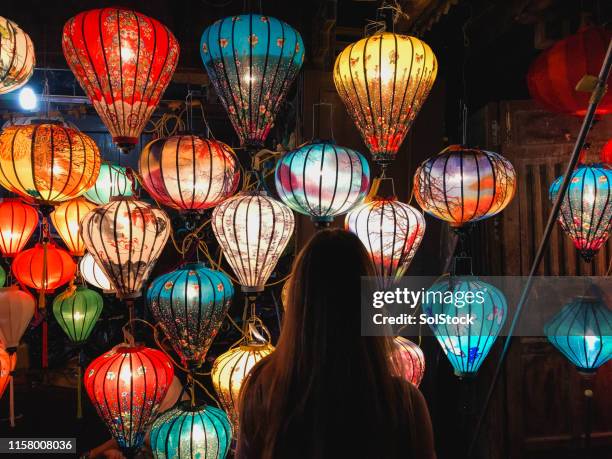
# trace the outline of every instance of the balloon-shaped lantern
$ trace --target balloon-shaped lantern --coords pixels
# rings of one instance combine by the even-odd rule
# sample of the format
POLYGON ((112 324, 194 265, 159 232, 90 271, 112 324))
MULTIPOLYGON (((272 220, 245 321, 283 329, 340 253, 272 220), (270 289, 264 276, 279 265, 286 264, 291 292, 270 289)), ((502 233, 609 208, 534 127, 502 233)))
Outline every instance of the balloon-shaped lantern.
POLYGON ((156 320, 161 326, 185 366, 189 368, 197 368, 202 364, 207 352, 215 337, 230 305, 234 292, 231 281, 224 273, 206 268, 203 263, 189 263, 176 270, 158 277, 151 283, 146 296, 148 304, 156 320))
POLYGON ((370 179, 370 170, 367 160, 357 151, 325 142, 318 142, 305 145, 284 155, 276 165, 276 189, 282 201, 292 209, 302 214, 310 216, 317 226, 326 226, 337 216, 345 213, 362 201, 368 191, 370 179))
POLYGON ((119 148, 126 152, 137 144, 142 131, 159 102, 176 69, 180 48, 176 39, 168 28, 156 20, 137 12, 121 8, 104 8, 81 12, 66 22, 63 30, 62 45, 66 61, 85 92, 119 148))
POLYGON ((417 344, 406 338, 398 336, 393 339, 394 348, 392 352, 392 360, 394 375, 407 381, 418 387, 422 380, 425 370, 425 357, 423 351, 417 344))
POLYGON ((111 434, 127 457, 133 457, 134 453, 142 446, 145 436, 157 414, 159 408, 173 379, 174 373, 171 361, 162 351, 141 346, 121 345, 93 360, 85 371, 84 384, 87 393, 98 413, 107 426, 111 434))
POLYGON ((84 193, 84 197, 98 205, 108 204, 114 196, 132 196, 132 189, 134 185, 134 179, 127 174, 125 167, 113 164, 103 163, 100 167, 100 171, 97 179, 94 185, 84 193))
MULTIPOLYGON (((40 244, 39 242, 35 247, 24 251, 18 254, 14 259, 12 266, 12 270, 16 278, 21 284, 37 290, 42 293, 51 293, 57 288, 67 283, 74 278, 76 271, 76 265, 69 253, 52 243, 40 244)), ((45 305, 38 305, 42 307, 45 305)))
POLYGON ((195 211, 207 209, 215 206, 236 192, 240 176, 238 159, 230 147, 219 141, 202 138, 192 135, 177 135, 172 137, 153 140, 144 147, 140 155, 139 168, 143 186, 155 200, 164 205, 181 211, 195 211))
POLYGON ((212 216, 212 224, 213 230, 226 258, 239 280, 243 291, 254 292, 263 291, 265 284, 275 267, 293 232, 294 226, 294 217, 292 211, 282 203, 266 195, 265 192, 256 191, 251 193, 241 193, 223 202, 214 209, 212 216))
POLYGON ((431 48, 424 42, 412 36, 384 32, 363 39, 349 45, 338 56, 334 65, 333 77, 337 91, 361 134, 375 161, 384 165, 394 159, 407 133, 428 95, 435 80, 437 72, 437 60, 431 48))
POLYGON ((261 147, 274 123, 274 118, 282 103, 291 84, 301 67, 304 59, 304 46, 300 34, 288 24, 272 17, 255 14, 247 14, 225 18, 217 21, 204 30, 201 40, 201 56, 208 74, 222 103, 226 109, 243 146, 261 147))
POLYGON ((88 252, 86 252, 79 262, 79 272, 87 283, 95 287, 100 289, 105 293, 114 293, 115 291, 110 282, 109 278, 99 265, 93 256, 88 252))
POLYGON ((516 184, 516 173, 511 163, 502 156, 496 153, 482 150, 466 148, 458 145, 451 145, 443 150, 437 155, 426 160, 418 167, 414 177, 414 191, 417 202, 425 212, 458 228, 466 224, 488 218, 500 212, 507 206, 514 196, 516 184))
POLYGON ((0 288, 0 342, 4 348, 12 352, 16 350, 23 335, 35 312, 36 304, 34 297, 29 293, 20 289, 15 285, 8 287, 0 288))
POLYGON ((12 371, 15 369, 17 357, 17 353, 10 353, 1 347, 0 348, 0 397, 1 399, 11 379, 12 375, 12 371))
POLYGON ((22 251, 36 228, 39 220, 38 213, 35 208, 22 202, 20 199, 4 199, 0 205, 0 250, 5 257, 13 257, 18 253, 22 251))
POLYGON ((171 230, 170 220, 164 211, 152 207, 148 204, 129 197, 118 197, 106 205, 98 207, 86 215, 81 225, 83 238, 88 251, 92 254, 96 261, 107 275, 119 298, 127 299, 139 297, 144 282, 148 277, 168 238, 171 230))
MULTIPOLYGON (((569 186, 561 205, 559 220, 562 228, 569 236, 585 261, 590 261, 608 238, 612 225, 612 170, 596 165, 581 165, 573 171, 569 186)), ((550 199, 554 201, 561 187, 563 177, 559 177, 553 183, 549 191, 550 199)))
POLYGON ((91 333, 98 319, 103 307, 103 301, 101 296, 96 292, 83 286, 71 286, 65 291, 58 295, 53 302, 53 313, 60 326, 73 343, 78 344, 85 342, 91 333))
POLYGON ((0 16, 0 94, 4 94, 15 90, 26 84, 33 74, 35 65, 35 56, 33 44, 29 36, 16 24, 12 21, 0 16))
POLYGON ((70 201, 67 201, 56 207, 50 215, 51 220, 55 228, 67 247, 71 255, 78 257, 83 256, 85 252, 85 246, 82 238, 80 234, 80 224, 87 213, 97 207, 83 198, 78 198, 70 201))

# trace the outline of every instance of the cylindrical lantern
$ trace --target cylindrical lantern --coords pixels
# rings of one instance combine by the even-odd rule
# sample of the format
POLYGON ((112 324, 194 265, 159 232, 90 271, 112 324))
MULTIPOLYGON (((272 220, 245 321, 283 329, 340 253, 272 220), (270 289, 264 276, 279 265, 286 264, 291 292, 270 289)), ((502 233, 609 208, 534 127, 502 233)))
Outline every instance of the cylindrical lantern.
POLYGON ((238 160, 233 150, 224 143, 191 135, 178 135, 154 140, 144 147, 140 155, 139 168, 143 186, 156 201, 166 206, 185 211, 197 211, 213 207, 229 197, 236 191, 240 176, 238 160))
POLYGON ((370 180, 370 169, 366 159, 357 151, 325 142, 318 142, 305 145, 284 155, 276 165, 276 189, 282 201, 295 211, 311 217, 316 224, 329 224, 335 216, 342 215, 361 202, 367 193, 370 180))
POLYGON ((73 343, 78 344, 85 342, 91 333, 102 310, 103 304, 102 297, 96 292, 83 286, 79 286, 75 287, 71 286, 65 291, 58 295, 53 302, 53 313, 60 326, 73 343))
POLYGON ((12 376, 12 371, 15 369, 17 357, 17 353, 10 353, 1 347, 0 348, 0 399, 1 399, 9 383, 12 376))
POLYGON ((127 457, 131 457, 143 444, 145 436, 173 379, 174 373, 171 361, 162 351, 141 346, 125 346, 118 346, 92 361, 85 372, 84 385, 87 393, 99 415, 106 424, 111 434, 127 457))
POLYGON ((35 56, 33 44, 29 36, 16 24, 12 21, 0 16, 0 94, 4 94, 15 90, 26 84, 33 74, 35 66, 35 56))
POLYGON ((180 402, 178 406, 160 415, 152 425, 150 438, 153 455, 157 459, 225 459, 231 445, 232 432, 230 423, 225 412, 213 406, 203 405, 191 406, 189 402, 180 402))
POLYGON ((114 293, 115 291, 108 277, 92 255, 88 252, 86 252, 79 262, 79 271, 87 283, 95 287, 100 289, 105 293, 114 293))
POLYGON ((418 387, 422 380, 425 370, 425 357, 422 350, 417 344, 406 338, 398 336, 393 339, 394 348, 392 352, 392 361, 394 376, 401 378, 413 384, 418 387))
POLYGON ((247 14, 225 18, 217 21, 204 30, 201 40, 201 56, 205 67, 213 85, 222 102, 243 145, 257 147, 262 146, 274 122, 275 116, 280 107, 291 84, 301 67, 304 59, 304 46, 300 34, 288 24, 272 17, 255 14, 247 14))
POLYGON ((113 164, 103 163, 100 167, 100 171, 97 179, 94 185, 84 193, 84 197, 98 205, 108 204, 114 196, 132 196, 133 178, 128 176, 125 167, 113 164))
POLYGON ((55 228, 67 247, 71 255, 78 257, 83 256, 85 252, 85 246, 82 238, 80 235, 80 224, 87 213, 97 206, 82 198, 78 198, 73 200, 67 201, 56 207, 50 215, 51 220, 55 228))
POLYGON ((67 21, 63 30, 62 45, 66 61, 118 146, 126 152, 137 144, 139 136, 159 102, 175 71, 179 56, 179 44, 168 28, 156 20, 134 11, 116 7, 83 11, 67 21))
POLYGON ((507 206, 514 196, 516 184, 516 173, 511 163, 499 154, 483 150, 471 149, 456 145, 451 145, 443 150, 437 155, 426 160, 418 167, 414 177, 414 192, 417 202, 425 212, 448 223, 453 227, 460 227, 466 224, 488 218, 500 212, 507 206))
POLYGON ((234 292, 231 281, 224 273, 207 268, 203 263, 189 263, 176 270, 158 277, 151 284, 146 295, 147 303, 156 319, 159 323, 185 366, 189 368, 197 368, 202 364, 207 352, 215 337, 230 305, 234 292))
POLYGON ((4 199, 0 205, 0 250, 5 257, 13 257, 25 247, 38 224, 38 213, 35 208, 24 203, 19 199, 4 199))
POLYGON ((293 232, 294 226, 294 216, 290 209, 280 202, 268 196, 263 192, 257 191, 252 193, 241 193, 223 202, 214 209, 212 216, 212 224, 213 230, 226 258, 239 280, 243 291, 259 292, 263 291, 265 284, 275 267, 293 232))
POLYGON ((35 247, 24 251, 18 254, 14 259, 12 266, 12 271, 19 282, 27 287, 32 288, 44 293, 51 293, 57 288, 67 283, 74 278, 76 271, 76 265, 68 252, 59 248, 54 243, 48 243, 44 244, 38 243, 35 247))
POLYGON ((374 161, 385 164, 394 159, 411 125, 418 114, 432 87, 437 73, 437 60, 431 48, 424 42, 414 37, 392 33, 384 32, 363 39, 349 45, 338 55, 334 67, 333 76, 336 88, 348 111, 373 156, 374 161))
POLYGON ((98 147, 90 137, 67 125, 48 121, 21 125, 12 125, 5 128, 0 135, 0 184, 6 189, 30 200, 35 200, 41 204, 54 205, 80 196, 94 184, 98 175, 101 161, 98 147))
POLYGON ((98 207, 86 215, 82 222, 82 236, 88 250, 94 257, 96 261, 107 275, 119 298, 134 298, 140 296, 143 283, 147 279, 171 232, 170 220, 164 211, 152 207, 148 204, 129 197, 117 197, 108 204, 98 207))
POLYGON ((15 285, 4 288, 0 288, 0 342, 4 348, 10 351, 15 351, 19 344, 20 340, 23 335, 35 312, 36 304, 34 297, 29 293, 20 289, 15 285))

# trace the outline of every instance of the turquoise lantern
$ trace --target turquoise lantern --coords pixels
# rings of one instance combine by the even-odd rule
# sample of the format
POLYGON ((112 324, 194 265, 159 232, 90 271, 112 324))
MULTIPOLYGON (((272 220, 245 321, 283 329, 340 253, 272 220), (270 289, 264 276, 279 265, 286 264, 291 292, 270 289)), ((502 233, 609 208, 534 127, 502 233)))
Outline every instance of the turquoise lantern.
POLYGON ((120 196, 132 196, 132 190, 134 182, 132 177, 128 175, 127 168, 122 166, 107 163, 103 163, 100 167, 100 172, 93 187, 86 191, 84 195, 88 200, 99 205, 104 205, 109 203, 113 197, 120 196))
POLYGON ((221 272, 207 268, 203 263, 188 263, 176 270, 160 276, 154 280, 147 291, 146 300, 155 318, 160 324, 184 364, 191 369, 200 367, 216 335, 228 309, 234 293, 232 284, 228 276, 221 272))

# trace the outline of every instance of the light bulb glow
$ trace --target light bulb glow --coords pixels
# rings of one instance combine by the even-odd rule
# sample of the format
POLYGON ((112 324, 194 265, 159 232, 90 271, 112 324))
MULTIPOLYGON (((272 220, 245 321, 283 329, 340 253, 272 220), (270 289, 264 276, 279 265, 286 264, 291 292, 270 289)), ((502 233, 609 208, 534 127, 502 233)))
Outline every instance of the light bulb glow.
POLYGON ((38 98, 31 87, 25 87, 20 90, 19 95, 19 101, 21 108, 25 110, 32 111, 36 109, 38 105, 38 98))

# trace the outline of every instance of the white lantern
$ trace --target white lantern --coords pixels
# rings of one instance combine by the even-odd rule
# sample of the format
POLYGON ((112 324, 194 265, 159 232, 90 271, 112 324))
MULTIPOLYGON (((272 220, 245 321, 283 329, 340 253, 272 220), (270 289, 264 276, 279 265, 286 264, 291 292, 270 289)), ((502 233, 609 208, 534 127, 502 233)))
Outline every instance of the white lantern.
POLYGON ((29 36, 12 21, 0 16, 0 94, 4 94, 15 90, 25 85, 32 75, 35 67, 35 57, 33 44, 29 36))
POLYGON ((100 289, 105 293, 114 293, 115 291, 110 282, 109 278, 103 270, 98 264, 93 256, 88 252, 86 252, 79 262, 79 271, 87 283, 95 287, 100 289))

